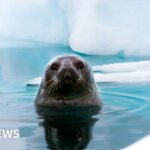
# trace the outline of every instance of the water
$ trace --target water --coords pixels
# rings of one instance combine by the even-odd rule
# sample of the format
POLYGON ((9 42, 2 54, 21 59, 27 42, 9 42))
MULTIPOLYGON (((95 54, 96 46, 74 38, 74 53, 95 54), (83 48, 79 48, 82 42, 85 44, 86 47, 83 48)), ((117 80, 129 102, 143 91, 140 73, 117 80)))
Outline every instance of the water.
MULTIPOLYGON (((81 130, 80 134, 84 136, 87 149, 92 150, 116 150, 125 147, 139 139, 149 134, 150 134, 150 84, 146 83, 134 84, 128 84, 102 83, 97 86, 100 88, 100 95, 103 102, 103 109, 100 114, 97 115, 92 119, 85 122, 79 121, 64 123, 63 125, 58 123, 54 124, 48 120, 43 121, 42 119, 38 119, 34 106, 34 99, 37 93, 38 87, 29 87, 25 86, 25 82, 37 76, 41 76, 49 59, 59 54, 71 53, 75 53, 66 47, 54 46, 53 47, 37 48, 25 48, 1 49, 0 52, 0 123, 0 129, 19 129, 20 133, 20 139, 8 139, 0 138, 0 149, 20 149, 25 150, 36 149, 41 149, 45 150, 52 145, 51 140, 51 131, 59 127, 61 135, 65 136, 70 133, 75 145, 74 134, 77 130, 81 130), (61 128, 65 129, 62 132, 61 128)), ((138 58, 126 58, 120 55, 116 56, 88 56, 80 54, 81 56, 86 58, 91 65, 106 64, 106 63, 121 62, 141 60, 138 58)))

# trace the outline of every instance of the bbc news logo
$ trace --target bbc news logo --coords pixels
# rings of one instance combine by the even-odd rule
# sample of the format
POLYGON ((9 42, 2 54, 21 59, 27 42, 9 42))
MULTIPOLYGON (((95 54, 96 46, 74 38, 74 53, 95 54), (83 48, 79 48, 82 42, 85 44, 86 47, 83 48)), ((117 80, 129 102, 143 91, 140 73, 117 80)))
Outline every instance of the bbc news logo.
POLYGON ((20 137, 20 133, 19 129, 0 129, 0 139, 3 139, 1 138, 6 139, 18 139, 20 137))

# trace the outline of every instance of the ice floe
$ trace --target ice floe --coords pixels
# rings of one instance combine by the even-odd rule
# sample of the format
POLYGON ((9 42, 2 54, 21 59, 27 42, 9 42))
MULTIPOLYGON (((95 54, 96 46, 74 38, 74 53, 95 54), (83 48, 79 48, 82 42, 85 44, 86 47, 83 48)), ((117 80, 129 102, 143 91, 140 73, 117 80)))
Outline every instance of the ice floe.
MULTIPOLYGON (((99 66, 93 66, 93 71, 97 71, 95 72, 94 73, 94 77, 96 82, 109 82, 126 83, 137 83, 146 82, 150 82, 150 61, 142 61, 138 62, 133 62, 121 63, 111 64, 99 66), (104 73, 100 73, 102 72, 106 72, 104 73), (98 72, 99 70, 100 72, 98 72)), ((41 81, 41 77, 38 77, 34 79, 27 82, 26 84, 29 85, 39 85, 41 81)))

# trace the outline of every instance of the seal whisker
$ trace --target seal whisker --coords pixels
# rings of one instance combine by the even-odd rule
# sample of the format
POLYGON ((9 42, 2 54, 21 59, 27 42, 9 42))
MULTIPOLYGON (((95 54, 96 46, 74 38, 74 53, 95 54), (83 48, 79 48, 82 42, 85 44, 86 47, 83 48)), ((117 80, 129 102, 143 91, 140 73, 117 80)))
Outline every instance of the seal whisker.
POLYGON ((58 80, 55 80, 55 90, 58 90, 58 80))
POLYGON ((53 82, 51 90, 51 93, 54 93, 55 82, 53 82))
POLYGON ((50 83, 51 82, 53 82, 53 79, 52 79, 48 81, 44 84, 46 85, 50 83))
POLYGON ((51 87, 51 85, 46 88, 46 93, 49 94, 49 90, 51 87))
POLYGON ((51 85, 51 87, 49 91, 50 93, 54 93, 57 89, 58 80, 56 78, 51 85))
POLYGON ((49 93, 52 87, 53 83, 53 81, 47 88, 47 90, 46 90, 49 95, 51 93, 49 93))
POLYGON ((50 87, 48 91, 48 94, 53 93, 53 87, 55 83, 56 82, 52 82, 52 85, 51 83, 50 87))
POLYGON ((56 78, 52 78, 51 80, 48 81, 48 82, 46 82, 46 85, 50 83, 50 86, 47 87, 46 90, 48 94, 49 94, 50 89, 52 88, 51 86, 52 86, 53 83, 58 80, 56 78), (51 83, 50 82, 51 82, 51 83))

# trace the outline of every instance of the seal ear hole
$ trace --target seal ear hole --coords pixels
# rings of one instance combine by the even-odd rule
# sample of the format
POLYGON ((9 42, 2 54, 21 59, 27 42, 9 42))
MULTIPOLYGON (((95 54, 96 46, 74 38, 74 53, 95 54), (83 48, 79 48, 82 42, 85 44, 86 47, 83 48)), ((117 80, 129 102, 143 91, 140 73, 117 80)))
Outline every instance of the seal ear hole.
POLYGON ((56 63, 54 63, 50 66, 51 70, 56 71, 59 69, 60 65, 59 64, 55 62, 56 63))
POLYGON ((77 69, 83 69, 84 67, 84 63, 81 61, 76 61, 78 62, 74 62, 76 63, 74 64, 77 69))

